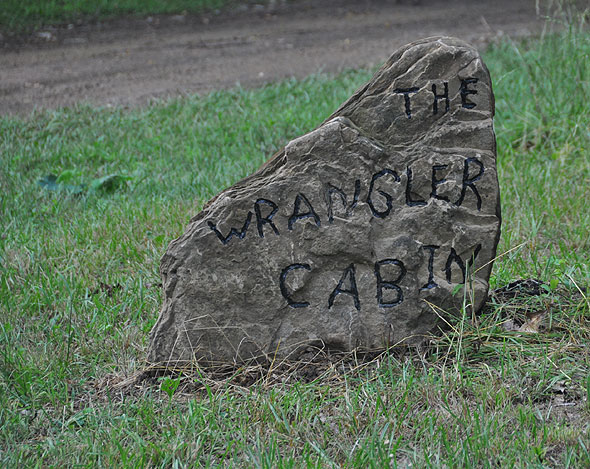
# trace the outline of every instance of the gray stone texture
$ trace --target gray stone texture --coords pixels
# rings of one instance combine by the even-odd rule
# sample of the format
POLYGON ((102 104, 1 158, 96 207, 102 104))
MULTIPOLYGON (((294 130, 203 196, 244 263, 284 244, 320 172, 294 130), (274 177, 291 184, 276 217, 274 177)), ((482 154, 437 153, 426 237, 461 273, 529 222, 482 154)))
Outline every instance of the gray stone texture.
POLYGON ((149 360, 155 364, 194 360, 205 366, 289 358, 294 360, 311 349, 376 351, 400 343, 418 343, 441 324, 435 311, 457 313, 464 302, 462 293, 453 295, 456 286, 464 282, 464 270, 473 289, 467 300, 478 311, 486 300, 490 273, 500 232, 500 208, 493 123, 494 102, 489 74, 477 50, 456 38, 438 37, 415 42, 397 50, 375 75, 317 129, 288 143, 285 148, 272 157, 260 170, 217 195, 191 221, 185 233, 171 243, 161 262, 164 296, 161 314, 151 333, 149 360))

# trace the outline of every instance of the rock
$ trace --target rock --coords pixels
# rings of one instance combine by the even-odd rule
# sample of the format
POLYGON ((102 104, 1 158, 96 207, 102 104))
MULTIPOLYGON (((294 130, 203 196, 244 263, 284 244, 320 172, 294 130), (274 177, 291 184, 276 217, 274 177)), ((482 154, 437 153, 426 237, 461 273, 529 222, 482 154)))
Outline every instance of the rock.
POLYGON ((63 40, 63 44, 66 45, 78 45, 85 44, 89 41, 86 38, 82 37, 74 37, 70 38, 66 38, 63 40))
POLYGON ((203 366, 289 358, 294 360, 314 347, 340 351, 376 351, 399 343, 418 343, 440 326, 440 312, 456 313, 462 307, 463 293, 454 294, 467 275, 475 310, 479 310, 486 300, 490 273, 500 232, 500 211, 493 124, 494 102, 489 74, 476 49, 457 39, 441 37, 416 41, 395 52, 380 70, 317 129, 290 142, 255 173, 217 195, 192 219, 185 233, 171 243, 161 262, 164 296, 162 311, 152 331, 148 359, 155 364, 194 360, 203 366))
POLYGON ((51 32, 47 31, 36 32, 36 36, 40 39, 44 40, 48 42, 57 40, 56 36, 51 32))

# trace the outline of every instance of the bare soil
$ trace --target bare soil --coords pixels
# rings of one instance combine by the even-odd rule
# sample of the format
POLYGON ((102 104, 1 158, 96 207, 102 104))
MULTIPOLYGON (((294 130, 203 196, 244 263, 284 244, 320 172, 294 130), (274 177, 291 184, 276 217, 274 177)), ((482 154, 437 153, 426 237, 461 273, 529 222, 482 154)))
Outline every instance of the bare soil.
POLYGON ((141 18, 125 18, 101 24, 69 25, 39 31, 26 37, 0 37, 0 115, 26 115, 36 108, 51 109, 86 102, 94 105, 131 107, 146 104, 152 100, 233 87, 237 85, 252 87, 290 77, 303 77, 316 72, 337 72, 344 69, 379 65, 399 46, 420 38, 436 35, 453 35, 481 47, 502 36, 519 37, 540 33, 544 23, 535 10, 535 2, 531 0, 500 0, 475 2, 471 0, 321 0, 301 0, 255 5, 207 16, 176 15, 141 18))

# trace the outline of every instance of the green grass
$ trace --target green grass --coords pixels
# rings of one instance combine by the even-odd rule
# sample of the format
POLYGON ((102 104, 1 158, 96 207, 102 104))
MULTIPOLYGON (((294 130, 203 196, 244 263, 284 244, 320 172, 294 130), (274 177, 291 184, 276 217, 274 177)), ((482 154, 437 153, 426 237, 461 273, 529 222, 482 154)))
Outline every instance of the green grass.
POLYGON ((236 2, 231 0, 87 0, 3 0, 0 6, 0 30, 14 32, 21 32, 50 25, 74 23, 78 21, 92 21, 109 19, 123 15, 141 16, 157 14, 178 14, 183 12, 198 14, 221 8, 236 2))
POLYGON ((208 198, 252 171, 288 140, 314 128, 371 75, 369 71, 353 71, 334 77, 320 75, 249 91, 238 89, 163 103, 132 111, 83 107, 0 121, 0 466, 196 467, 200 466, 295 467, 355 466, 360 467, 588 467, 590 463, 590 303, 587 289, 590 285, 590 100, 590 34, 573 29, 538 41, 493 46, 484 56, 492 74, 497 102, 496 126, 504 221, 499 253, 514 249, 495 263, 492 282, 497 287, 519 278, 537 277, 551 285, 543 296, 494 302, 475 323, 470 317, 451 318, 451 328, 425 350, 383 356, 372 364, 345 372, 337 366, 312 383, 293 376, 283 384, 272 375, 251 387, 239 386, 248 369, 231 379, 191 376, 171 377, 120 387, 113 385, 143 368, 149 330, 156 319, 161 301, 158 270, 161 254, 208 198), (504 331, 501 322, 547 308, 543 329, 537 335, 504 331), (59 190, 44 189, 37 182, 51 173, 58 176, 59 190), (112 185, 100 178, 117 174, 112 185))

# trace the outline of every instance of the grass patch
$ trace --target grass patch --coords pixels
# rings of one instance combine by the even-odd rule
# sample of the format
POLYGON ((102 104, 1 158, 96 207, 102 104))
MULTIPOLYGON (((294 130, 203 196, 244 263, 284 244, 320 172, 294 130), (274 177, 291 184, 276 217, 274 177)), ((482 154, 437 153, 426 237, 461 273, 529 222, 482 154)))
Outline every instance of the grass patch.
POLYGON ((21 32, 38 29, 44 26, 93 21, 104 20, 122 16, 144 16, 158 14, 177 14, 181 13, 200 14, 236 4, 237 0, 168 0, 164 1, 154 0, 30 0, 23 1, 16 0, 3 0, 0 10, 0 30, 14 32, 21 32))
POLYGON ((494 46, 484 55, 493 79, 497 103, 498 160, 504 222, 499 252, 513 250, 495 263, 492 284, 498 287, 518 278, 536 277, 548 285, 540 296, 495 299, 482 317, 449 318, 450 330, 421 352, 383 356, 366 367, 346 371, 336 362, 324 378, 310 381, 293 379, 269 387, 270 378, 246 389, 236 379, 213 382, 204 377, 164 377, 154 385, 120 391, 108 384, 141 370, 149 334, 161 302, 158 266, 163 251, 209 197, 253 171, 285 142, 315 127, 371 75, 369 71, 352 71, 333 77, 322 75, 248 91, 239 89, 173 101, 130 112, 85 107, 33 114, 29 119, 0 119, 0 382, 0 459, 2 466, 195 466, 318 467, 343 465, 365 467, 464 467, 479 466, 584 467, 590 465, 590 359, 589 355, 590 215, 585 202, 590 199, 590 34, 573 28, 561 34, 519 44, 507 42, 494 46), (527 313, 546 311, 539 334, 506 331, 502 323, 527 319, 527 313), (37 183, 52 173, 54 191, 37 183), (191 395, 181 392, 188 383, 201 390, 191 395))

